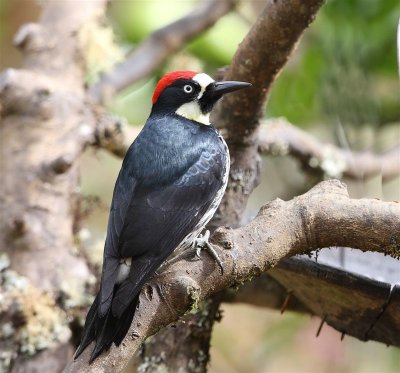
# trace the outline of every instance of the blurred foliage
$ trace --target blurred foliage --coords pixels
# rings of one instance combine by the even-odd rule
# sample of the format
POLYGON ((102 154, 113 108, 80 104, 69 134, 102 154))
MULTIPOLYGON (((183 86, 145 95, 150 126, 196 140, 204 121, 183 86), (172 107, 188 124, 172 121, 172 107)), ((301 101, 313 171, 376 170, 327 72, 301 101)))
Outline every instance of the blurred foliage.
MULTIPOLYGON (((136 45, 152 32, 184 16, 191 11, 197 2, 192 0, 173 0, 168 2, 161 0, 154 0, 150 1, 115 1, 112 13, 118 29, 125 40, 136 45)), ((235 13, 231 13, 219 20, 215 26, 198 37, 187 46, 187 50, 195 56, 199 58, 205 63, 209 63, 211 68, 215 68, 229 63, 238 45, 246 34, 248 27, 240 17, 235 13)))
POLYGON ((400 350, 395 348, 388 348, 382 344, 374 342, 363 343, 348 336, 341 340, 341 334, 325 323, 318 338, 316 334, 320 324, 320 318, 286 312, 282 316, 279 312, 237 304, 232 305, 222 304, 223 317, 222 322, 215 324, 211 343, 213 347, 211 351, 210 373, 263 373, 267 372, 284 373, 392 373, 400 372, 400 350))
MULTIPOLYGON (((375 127, 400 120, 400 107, 396 55, 396 30, 400 8, 400 2, 396 0, 327 0, 287 65, 278 78, 271 92, 266 111, 267 116, 283 116, 293 123, 304 126, 320 122, 339 124, 345 126, 371 125, 375 127)), ((182 68, 203 70, 212 74, 220 67, 228 64, 241 41, 264 4, 257 1, 240 1, 237 9, 221 19, 215 26, 192 41, 183 51, 176 54, 153 76, 136 84, 118 96, 111 108, 119 114, 126 116, 130 123, 142 124, 148 116, 151 93, 156 81, 167 70, 182 68)), ((108 46, 104 50, 104 58, 96 55, 95 61, 100 66, 88 66, 88 82, 102 69, 100 61, 120 60, 121 50, 132 50, 153 31, 178 19, 192 10, 197 0, 171 0, 167 2, 162 0, 116 0, 111 3, 109 14, 121 48, 116 48, 109 42, 96 44, 108 46)), ((20 23, 36 18, 37 3, 24 0, 0 1, 0 19, 1 67, 12 65, 13 60, 20 61, 16 50, 7 44, 20 23)), ((102 38, 100 31, 98 36, 90 38, 98 40, 102 38)))
POLYGON ((114 19, 117 28, 124 39, 134 44, 139 42, 145 38, 148 34, 157 29, 167 25, 183 16, 191 11, 196 2, 192 0, 167 1, 159 0, 120 1, 116 0, 112 5, 111 14, 114 19))
POLYGON ((295 123, 303 124, 319 120, 321 118, 331 122, 339 122, 348 125, 379 125, 400 120, 400 111, 397 74, 396 41, 396 30, 398 17, 400 13, 400 2, 396 0, 377 1, 373 0, 329 0, 322 9, 315 22, 308 31, 298 58, 292 61, 274 86, 268 106, 268 114, 272 116, 283 115, 295 123))
MULTIPOLYGON (((349 125, 379 125, 400 120, 400 108, 398 90, 396 52, 396 34, 397 18, 400 13, 400 4, 398 0, 328 0, 315 21, 308 31, 288 65, 278 78, 271 93, 266 112, 266 116, 284 116, 294 123, 304 126, 323 120, 328 122, 349 125)), ((187 14, 197 2, 190 0, 176 0, 165 2, 158 0, 151 1, 116 1, 111 13, 120 36, 125 42, 134 44, 139 43, 153 31, 187 14)), ((238 45, 247 32, 250 24, 256 17, 255 11, 249 13, 252 3, 245 3, 236 12, 224 17, 211 29, 190 43, 184 52, 200 60, 204 70, 212 74, 216 69, 229 63, 238 45)), ((127 115, 129 120, 135 123, 145 120, 148 112, 133 117, 131 112, 120 111, 122 105, 116 104, 118 113, 127 115)), ((125 93, 123 101, 132 103, 124 107, 138 107, 143 101, 139 94, 127 98, 125 93)), ((150 92, 142 90, 145 100, 149 100, 150 92)), ((165 72, 160 70, 152 84, 165 72)), ((258 5, 252 9, 259 9, 258 5)))
MULTIPOLYGON (((8 3, 6 2, 0 1, 0 20, 4 20, 7 9, 8 3)), ((8 25, 8 23, 6 22, 0 22, 0 41, 3 41, 3 39, 5 36, 5 32, 8 25)))

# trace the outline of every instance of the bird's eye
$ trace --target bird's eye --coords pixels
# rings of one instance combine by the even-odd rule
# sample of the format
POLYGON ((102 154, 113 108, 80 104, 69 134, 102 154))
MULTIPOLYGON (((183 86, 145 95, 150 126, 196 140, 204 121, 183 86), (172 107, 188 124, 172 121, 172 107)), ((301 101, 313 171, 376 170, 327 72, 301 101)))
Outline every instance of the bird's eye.
POLYGON ((193 87, 190 85, 185 85, 183 88, 186 94, 187 93, 191 93, 193 91, 193 87))

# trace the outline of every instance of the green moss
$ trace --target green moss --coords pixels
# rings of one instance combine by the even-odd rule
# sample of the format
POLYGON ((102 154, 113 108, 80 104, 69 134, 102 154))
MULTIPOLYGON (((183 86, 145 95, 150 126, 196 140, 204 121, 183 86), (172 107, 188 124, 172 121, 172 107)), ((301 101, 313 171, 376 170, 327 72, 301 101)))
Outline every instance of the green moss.
POLYGON ((39 351, 45 349, 58 342, 66 342, 70 337, 70 330, 67 323, 66 313, 56 306, 54 299, 48 294, 36 288, 30 284, 28 279, 18 274, 14 271, 7 269, 0 272, 0 318, 10 321, 4 323, 0 329, 0 338, 4 341, 2 353, 0 355, 0 371, 8 371, 7 367, 11 366, 16 355, 34 355, 39 351))
POLYGON ((389 255, 394 258, 399 259, 400 259, 400 242, 397 241, 396 237, 392 236, 390 239, 390 243, 389 245, 385 247, 385 254, 389 255))
POLYGON ((191 287, 189 288, 188 289, 188 294, 190 302, 190 312, 194 312, 198 310, 199 306, 200 297, 200 293, 198 289, 191 287))

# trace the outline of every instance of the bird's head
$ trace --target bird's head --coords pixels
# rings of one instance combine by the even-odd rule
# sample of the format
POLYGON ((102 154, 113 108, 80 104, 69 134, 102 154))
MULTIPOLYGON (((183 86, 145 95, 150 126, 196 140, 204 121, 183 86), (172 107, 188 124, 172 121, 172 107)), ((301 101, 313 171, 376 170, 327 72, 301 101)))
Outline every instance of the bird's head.
POLYGON ((186 118, 206 125, 210 124, 209 119, 209 115, 216 102, 226 93, 235 91, 252 85, 250 83, 237 81, 215 81, 211 77, 204 73, 198 73, 191 71, 176 71, 167 74, 159 81, 155 89, 152 100, 153 105, 152 114, 176 114, 186 118))

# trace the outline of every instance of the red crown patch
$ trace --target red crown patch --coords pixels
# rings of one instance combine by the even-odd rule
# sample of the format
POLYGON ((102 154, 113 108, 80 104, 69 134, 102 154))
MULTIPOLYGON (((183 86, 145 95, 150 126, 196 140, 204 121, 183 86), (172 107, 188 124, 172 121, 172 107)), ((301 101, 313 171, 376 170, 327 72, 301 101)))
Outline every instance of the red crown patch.
POLYGON ((157 84, 152 98, 152 102, 154 105, 158 98, 165 88, 172 84, 172 83, 178 79, 191 79, 196 75, 199 73, 192 71, 175 71, 167 74, 162 77, 157 84))

